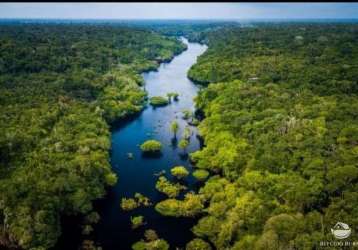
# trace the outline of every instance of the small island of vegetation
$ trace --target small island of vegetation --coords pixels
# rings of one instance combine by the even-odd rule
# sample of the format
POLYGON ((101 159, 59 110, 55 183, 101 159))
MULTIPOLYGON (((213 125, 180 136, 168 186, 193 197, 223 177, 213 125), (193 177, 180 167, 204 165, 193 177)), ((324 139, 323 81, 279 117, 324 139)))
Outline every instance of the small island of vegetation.
POLYGON ((182 179, 189 175, 189 171, 183 166, 176 166, 171 169, 171 174, 177 178, 180 179, 182 179))
POLYGON ((150 104, 155 107, 164 106, 165 106, 170 103, 169 102, 168 99, 160 96, 155 96, 150 98, 150 104))
POLYGON ((140 147, 142 151, 142 152, 147 153, 153 153, 160 152, 162 146, 160 142, 156 140, 148 140, 141 144, 140 147))
POLYGON ((149 230, 146 230, 144 236, 145 236, 145 240, 143 240, 143 239, 133 244, 132 247, 133 250, 167 250, 169 249, 169 245, 164 239, 160 239, 155 231, 151 229, 147 229, 149 230))

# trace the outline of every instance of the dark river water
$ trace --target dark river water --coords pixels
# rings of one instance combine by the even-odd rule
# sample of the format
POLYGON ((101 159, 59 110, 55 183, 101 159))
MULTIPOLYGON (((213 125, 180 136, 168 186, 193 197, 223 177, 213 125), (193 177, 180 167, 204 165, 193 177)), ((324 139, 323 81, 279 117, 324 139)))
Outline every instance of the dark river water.
MULTIPOLYGON (((112 140, 111 163, 113 169, 118 175, 118 184, 110 189, 105 199, 99 202, 98 208, 101 218, 100 222, 95 226, 94 237, 95 241, 101 245, 104 250, 121 249, 131 249, 131 245, 142 238, 146 229, 154 229, 160 238, 167 240, 173 250, 177 247, 182 247, 193 238, 190 229, 196 222, 192 219, 163 217, 154 210, 154 206, 145 208, 141 207, 129 212, 122 211, 120 207, 121 197, 132 197, 138 192, 150 198, 154 204, 166 198, 155 189, 155 184, 158 178, 154 174, 166 169, 166 175, 171 181, 170 170, 175 165, 184 165, 191 171, 192 166, 187 159, 180 154, 182 150, 172 145, 173 135, 169 128, 172 121, 177 119, 180 129, 177 134, 180 140, 184 128, 188 125, 186 121, 182 119, 182 110, 187 109, 194 110, 193 98, 197 95, 198 88, 187 77, 187 72, 201 54, 206 50, 206 46, 195 43, 189 43, 184 37, 182 41, 188 45, 188 49, 174 58, 171 62, 161 64, 157 71, 153 71, 142 74, 145 81, 145 88, 148 93, 148 97, 157 96, 164 96, 169 92, 179 92, 179 101, 173 101, 167 106, 154 108, 150 106, 146 107, 136 118, 119 126, 112 131, 112 140), (162 143, 162 155, 158 158, 150 158, 142 156, 139 145, 149 139, 155 139, 162 143), (131 230, 130 216, 143 215, 147 224, 135 230, 131 230), (133 159, 128 159, 128 152, 133 154, 133 159)), ((197 132, 195 127, 189 127, 193 132, 187 152, 196 151, 200 146, 200 142, 196 136, 197 132)), ((185 183, 189 189, 196 190, 198 184, 191 175, 186 178, 185 183)))

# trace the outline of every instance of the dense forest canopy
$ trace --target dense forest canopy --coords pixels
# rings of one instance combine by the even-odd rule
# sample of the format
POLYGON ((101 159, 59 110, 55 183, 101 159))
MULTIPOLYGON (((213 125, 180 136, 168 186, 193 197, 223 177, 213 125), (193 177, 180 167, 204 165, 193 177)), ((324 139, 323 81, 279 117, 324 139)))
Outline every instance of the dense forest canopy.
POLYGON ((92 211, 92 201, 105 195, 105 185, 115 185, 117 178, 110 168, 109 159, 110 140, 109 124, 141 110, 143 106, 146 94, 141 87, 143 78, 138 74, 146 70, 154 69, 162 62, 168 60, 185 49, 185 45, 175 38, 166 38, 153 32, 140 29, 101 25, 33 24, 1 24, 0 29, 0 192, 0 245, 17 246, 28 249, 46 249, 53 246, 61 233, 60 222, 61 215, 88 214, 92 211))
MULTIPOLYGON (((154 206, 156 211, 165 216, 199 218, 192 230, 195 236, 185 249, 319 249, 321 241, 335 241, 330 229, 339 221, 348 223, 355 233, 358 229, 358 164, 358 25, 353 23, 298 22, 294 23, 256 23, 248 26, 230 22, 138 21, 133 23, 111 24, 95 23, 85 24, 45 24, 2 23, 0 29, 0 245, 38 249, 52 248, 61 233, 60 217, 64 215, 83 214, 87 220, 99 220, 92 210, 92 201, 104 195, 106 185, 114 185, 117 180, 108 163, 110 144, 109 124, 138 112, 143 108, 146 92, 141 88, 143 81, 139 73, 156 68, 160 62, 167 61, 186 48, 174 36, 185 35, 189 40, 208 44, 209 48, 188 73, 189 78, 204 87, 196 98, 197 114, 204 114, 198 129, 204 141, 204 148, 189 155, 197 170, 192 174, 203 184, 198 192, 189 191, 182 200, 176 197, 186 188, 161 176, 155 188, 169 197, 154 206)), ((134 249, 168 249, 168 243, 156 236, 134 243, 134 249)), ((121 206, 124 211, 140 206, 135 198, 123 198, 121 206)), ((185 168, 177 165, 171 173, 181 179, 188 175, 185 168)), ((358 235, 352 234, 349 240, 358 241, 358 235)), ((142 223, 143 217, 137 216, 138 224, 142 223)), ((175 136, 177 129, 171 128, 175 136)))
MULTIPOLYGON (((231 27, 201 34, 209 43, 209 48, 189 71, 189 77, 197 82, 209 86, 202 90, 196 99, 196 105, 206 116, 198 127, 206 143, 203 149, 190 155, 198 168, 209 170, 213 175, 198 192, 205 198, 206 208, 202 211, 203 215, 193 230, 196 236, 209 241, 218 249, 318 249, 320 241, 335 240, 330 230, 339 220, 349 224, 354 232, 358 230, 357 190, 358 172, 358 73, 358 26, 354 24, 309 24, 264 24, 249 28, 231 27)), ((351 234, 350 241, 358 240, 357 235, 351 234)))

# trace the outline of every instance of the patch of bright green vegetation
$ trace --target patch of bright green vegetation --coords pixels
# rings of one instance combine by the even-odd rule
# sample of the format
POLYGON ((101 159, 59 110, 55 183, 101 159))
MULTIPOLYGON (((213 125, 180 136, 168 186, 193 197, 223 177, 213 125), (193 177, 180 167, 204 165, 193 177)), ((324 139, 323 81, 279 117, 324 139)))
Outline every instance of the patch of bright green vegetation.
POLYGON ((169 245, 164 239, 160 239, 157 234, 154 230, 148 229, 150 230, 146 230, 144 235, 145 237, 144 241, 143 239, 133 244, 132 247, 133 250, 167 250, 169 249, 169 245))
POLYGON ((130 218, 132 226, 131 225, 132 229, 136 229, 145 224, 144 218, 145 217, 140 215, 138 216, 134 216, 130 218))
POLYGON ((179 148, 183 150, 183 153, 186 153, 186 150, 190 143, 187 139, 181 139, 178 144, 179 148))
MULTIPOLYGON (((355 114, 358 109, 358 87, 357 82, 358 68, 353 66, 358 60, 358 46, 356 42, 357 24, 292 24, 263 24, 250 28, 228 28, 204 34, 209 42, 209 49, 198 59, 198 63, 191 68, 189 75, 197 81, 211 84, 201 90, 196 100, 196 105, 204 114, 204 119, 199 126, 199 131, 205 142, 204 148, 190 156, 199 169, 206 169, 217 175, 208 179, 199 192, 206 199, 205 214, 192 229, 196 236, 208 240, 218 249, 282 249, 286 248, 307 249, 320 248, 319 242, 332 240, 332 235, 325 228, 333 226, 339 218, 352 222, 356 220, 358 211, 351 206, 358 198, 357 188, 358 174, 357 162, 358 118, 355 114)), ((165 213, 174 214, 179 205, 172 201, 163 209, 165 213)))
POLYGON ((187 193, 185 196, 184 200, 171 199, 167 199, 156 204, 155 209, 157 212, 165 216, 178 217, 194 217, 203 212, 204 207, 203 200, 202 196, 191 193, 187 193))
POLYGON ((196 238, 190 241, 190 242, 186 244, 186 246, 185 250, 211 250, 212 248, 209 243, 199 238, 196 238))
POLYGON ((168 99, 160 96, 155 96, 150 98, 150 103, 151 105, 156 107, 159 106, 164 106, 168 104, 169 103, 168 99))
POLYGON ((174 135, 175 138, 176 136, 176 135, 179 129, 179 125, 177 121, 175 119, 170 125, 170 130, 174 135))
POLYGON ((180 179, 182 179, 188 176, 189 175, 189 171, 183 166, 176 166, 171 169, 171 174, 177 178, 180 179))
POLYGON ((209 174, 210 173, 206 170, 204 169, 199 169, 195 170, 192 174, 198 181, 204 181, 208 178, 209 174))
POLYGON ((156 188, 158 191, 163 193, 167 195, 168 197, 173 198, 177 197, 181 191, 186 189, 186 187, 178 183, 172 183, 164 176, 160 176, 156 184, 156 188))
POLYGON ((147 207, 152 205, 152 204, 149 198, 139 193, 135 193, 134 198, 122 198, 121 203, 121 208, 125 211, 129 211, 137 208, 141 206, 143 206, 147 207))
POLYGON ((138 208, 140 204, 134 199, 132 198, 122 198, 121 203, 121 207, 124 211, 128 211, 138 208))
POLYGON ((142 145, 141 143, 140 147, 143 152, 160 152, 160 151, 162 147, 161 143, 159 141, 153 140, 149 140, 145 141, 142 145))

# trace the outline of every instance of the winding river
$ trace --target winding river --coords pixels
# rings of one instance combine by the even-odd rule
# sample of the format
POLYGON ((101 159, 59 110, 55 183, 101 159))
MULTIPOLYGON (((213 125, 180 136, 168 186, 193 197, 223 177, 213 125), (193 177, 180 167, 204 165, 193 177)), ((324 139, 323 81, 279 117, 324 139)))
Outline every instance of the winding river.
MULTIPOLYGON (((148 106, 134 119, 118 126, 112 132, 112 140, 111 163, 114 170, 118 176, 118 183, 110 190, 105 199, 100 202, 98 208, 101 218, 100 223, 94 227, 95 241, 102 246, 104 250, 119 249, 123 250, 130 249, 132 244, 142 238, 146 229, 154 229, 160 238, 167 240, 171 247, 183 247, 193 237, 190 229, 194 224, 193 219, 171 218, 162 216, 154 210, 154 206, 145 208, 141 207, 129 212, 121 211, 120 202, 123 197, 132 197, 138 192, 150 198, 154 204, 166 198, 155 189, 155 184, 158 178, 154 174, 166 169, 166 177, 171 179, 170 170, 175 165, 185 165, 190 171, 192 167, 187 158, 180 155, 181 150, 172 143, 173 134, 169 130, 170 123, 174 120, 178 121, 180 129, 177 134, 179 140, 187 123, 182 117, 182 110, 187 109, 194 110, 193 98, 197 95, 198 87, 187 78, 187 71, 196 61, 197 57, 206 50, 206 46, 188 42, 185 38, 181 38, 183 42, 187 44, 188 49, 175 57, 168 63, 162 63, 157 71, 153 71, 143 74, 146 89, 149 98, 153 96, 165 96, 169 92, 179 92, 179 101, 175 101, 164 107, 155 108, 148 106), (142 156, 139 145, 150 138, 160 141, 163 145, 161 158, 149 158, 142 156), (147 224, 135 230, 131 229, 130 216, 143 215, 147 224), (133 159, 128 159, 128 153, 133 153, 133 159)), ((189 127, 193 131, 187 151, 192 152, 200 148, 200 142, 196 136, 197 132, 195 127, 189 127)), ((198 184, 191 175, 186 178, 185 183, 189 190, 196 190, 198 184)))

